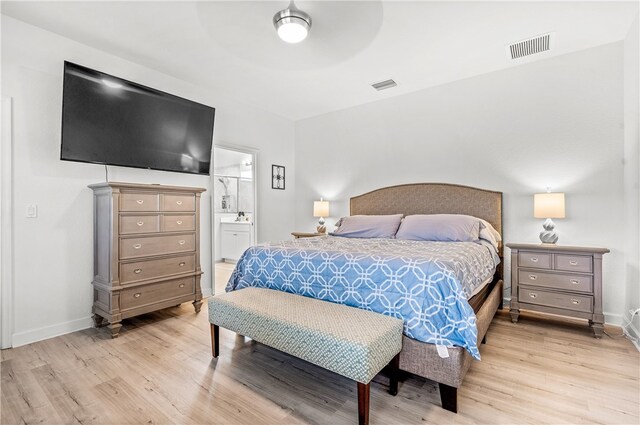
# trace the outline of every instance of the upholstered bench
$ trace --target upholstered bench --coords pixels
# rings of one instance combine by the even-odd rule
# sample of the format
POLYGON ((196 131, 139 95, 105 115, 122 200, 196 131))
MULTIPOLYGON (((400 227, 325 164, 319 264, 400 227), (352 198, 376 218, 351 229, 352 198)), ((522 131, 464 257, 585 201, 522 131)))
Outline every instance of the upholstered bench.
POLYGON ((209 298, 209 317, 211 325, 212 353, 215 358, 219 353, 219 326, 227 329, 346 377, 357 381, 359 424, 367 424, 369 417, 370 380, 389 364, 391 372, 390 394, 397 395, 397 375, 400 351, 402 347, 403 320, 356 308, 279 291, 260 288, 246 288, 209 298))

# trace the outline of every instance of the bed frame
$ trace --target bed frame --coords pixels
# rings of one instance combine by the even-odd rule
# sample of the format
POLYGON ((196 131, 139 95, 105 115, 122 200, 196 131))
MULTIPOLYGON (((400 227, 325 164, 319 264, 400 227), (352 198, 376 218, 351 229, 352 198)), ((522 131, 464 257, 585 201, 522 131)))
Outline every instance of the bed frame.
MULTIPOLYGON (((502 236, 502 192, 491 191, 460 185, 436 183, 419 183, 385 187, 351 198, 350 203, 350 215, 415 214, 462 214, 475 216, 487 220, 502 236)), ((449 358, 441 358, 438 354, 435 345, 417 341, 404 335, 403 348, 400 354, 400 369, 423 377, 438 382, 443 409, 457 413, 457 392, 471 364, 472 356, 464 349, 459 347, 449 348, 449 358)), ((469 300, 476 314, 477 319, 478 343, 484 342, 486 333, 497 310, 502 308, 503 290, 503 254, 501 245, 499 251, 501 262, 496 270, 493 281, 482 291, 469 300)))

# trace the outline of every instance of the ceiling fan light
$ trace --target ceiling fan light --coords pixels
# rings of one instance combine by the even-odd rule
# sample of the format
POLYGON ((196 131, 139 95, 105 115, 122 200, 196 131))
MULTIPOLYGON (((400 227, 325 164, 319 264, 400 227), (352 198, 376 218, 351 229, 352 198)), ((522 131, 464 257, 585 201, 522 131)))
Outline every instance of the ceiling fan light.
POLYGON ((284 41, 288 43, 298 43, 304 40, 307 36, 311 27, 311 19, 308 14, 294 7, 293 1, 288 8, 280 11, 273 16, 273 22, 279 37, 284 41))

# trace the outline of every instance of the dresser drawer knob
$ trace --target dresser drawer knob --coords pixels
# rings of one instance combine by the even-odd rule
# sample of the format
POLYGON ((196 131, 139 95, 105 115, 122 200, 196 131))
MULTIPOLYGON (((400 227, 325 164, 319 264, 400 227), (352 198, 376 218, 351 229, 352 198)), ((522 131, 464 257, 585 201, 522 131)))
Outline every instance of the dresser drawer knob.
POLYGON ((179 265, 181 267, 185 266, 187 264, 184 262, 180 262, 179 265))
POLYGON ((142 245, 140 244, 134 244, 133 247, 135 249, 140 249, 142 245))
POLYGON ((145 200, 140 199, 136 200, 136 203, 140 205, 141 205, 145 202, 143 201, 145 200))
POLYGON ((182 240, 178 241, 179 245, 183 245, 187 242, 185 240, 182 240))
POLYGON ((571 299, 572 304, 577 305, 581 304, 580 303, 580 301, 576 299, 571 299))
POLYGON ((135 275, 136 274, 140 274, 142 271, 142 269, 138 268, 134 270, 135 275))
POLYGON ((181 200, 177 200, 179 201, 176 201, 177 206, 178 205, 182 205, 183 202, 181 200))
POLYGON ((578 261, 572 260, 568 262, 570 263, 569 264, 573 266, 574 266, 578 265, 578 261))
POLYGON ((145 223, 143 221, 139 221, 136 223, 138 226, 141 226, 145 223))
POLYGON ((537 298, 537 294, 535 293, 531 293, 529 294, 530 298, 534 299, 537 298))
POLYGON ((181 288, 185 287, 185 285, 186 284, 182 283, 178 286, 181 288))
POLYGON ((533 257, 529 260, 532 260, 530 261, 536 263, 538 262, 538 258, 537 257, 533 257))
POLYGON ((579 280, 575 279, 571 279, 570 282, 575 285, 577 285, 581 282, 579 280))
POLYGON ((180 225, 184 222, 182 220, 178 220, 175 222, 179 225, 180 225))
POLYGON ((529 278, 532 280, 537 280, 537 275, 531 274, 530 273, 529 278))
POLYGON ((135 293, 134 296, 134 298, 139 298, 141 295, 141 293, 135 293))

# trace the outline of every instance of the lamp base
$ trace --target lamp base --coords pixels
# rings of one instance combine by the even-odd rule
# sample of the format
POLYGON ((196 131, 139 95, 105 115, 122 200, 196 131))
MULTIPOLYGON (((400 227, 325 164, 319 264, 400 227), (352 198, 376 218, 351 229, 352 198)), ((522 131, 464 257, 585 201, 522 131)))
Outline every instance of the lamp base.
POLYGON ((555 244, 558 240, 558 235, 554 232, 555 226, 554 222, 549 218, 547 218, 543 225, 544 231, 540 232, 539 236, 542 243, 555 244))
POLYGON ((326 233, 326 226, 322 225, 318 225, 316 228, 316 232, 319 233, 326 233))

